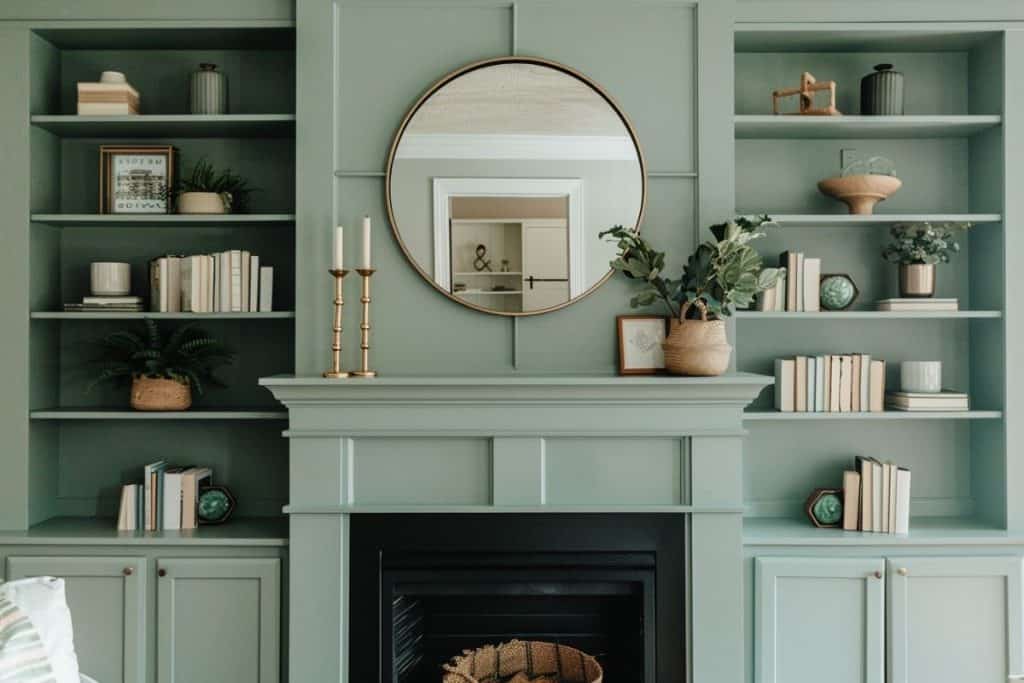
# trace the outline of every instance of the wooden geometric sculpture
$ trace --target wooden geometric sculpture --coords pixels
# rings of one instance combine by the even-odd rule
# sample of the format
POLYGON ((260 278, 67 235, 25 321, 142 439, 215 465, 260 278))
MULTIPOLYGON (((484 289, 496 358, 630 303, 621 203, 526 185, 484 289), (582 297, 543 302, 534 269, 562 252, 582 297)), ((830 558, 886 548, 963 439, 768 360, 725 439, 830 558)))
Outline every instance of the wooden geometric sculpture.
POLYGON ((801 74, 800 87, 773 91, 773 114, 780 114, 779 107, 779 100, 786 97, 799 96, 799 111, 788 113, 794 115, 836 116, 842 114, 836 107, 836 81, 817 82, 813 75, 807 71, 801 74), (814 107, 814 93, 829 90, 829 104, 825 107, 814 107))

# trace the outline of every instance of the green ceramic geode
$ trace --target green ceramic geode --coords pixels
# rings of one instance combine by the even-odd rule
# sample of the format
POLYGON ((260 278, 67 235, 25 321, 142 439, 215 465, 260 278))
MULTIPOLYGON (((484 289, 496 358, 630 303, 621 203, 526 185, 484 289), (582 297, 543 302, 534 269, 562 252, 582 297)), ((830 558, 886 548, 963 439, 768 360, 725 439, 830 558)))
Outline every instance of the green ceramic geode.
POLYGON ((829 493, 824 493, 818 497, 812 507, 812 513, 814 517, 821 525, 832 525, 837 524, 841 521, 843 513, 843 506, 842 501, 837 494, 829 493))
POLYGON ((842 310, 847 308, 857 299, 858 291, 852 279, 848 275, 836 274, 823 277, 820 284, 820 301, 822 309, 831 310, 842 310))
POLYGON ((217 486, 201 489, 197 504, 197 516, 202 523, 217 524, 226 521, 234 510, 235 504, 234 498, 226 488, 217 486))

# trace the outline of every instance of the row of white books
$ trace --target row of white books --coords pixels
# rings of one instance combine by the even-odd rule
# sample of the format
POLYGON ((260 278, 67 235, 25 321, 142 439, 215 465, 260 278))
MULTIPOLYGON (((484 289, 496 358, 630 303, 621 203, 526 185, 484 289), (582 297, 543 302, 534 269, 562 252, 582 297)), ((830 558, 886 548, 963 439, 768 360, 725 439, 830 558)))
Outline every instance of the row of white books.
POLYGON ((176 256, 171 255, 155 258, 150 263, 150 281, 151 291, 150 310, 156 312, 187 312, 206 313, 229 312, 271 312, 273 308, 273 267, 260 265, 260 257, 245 250, 231 250, 207 255, 176 256))
POLYGON ((911 471, 890 462, 882 462, 873 457, 856 456, 853 470, 844 472, 843 481, 843 530, 894 534, 905 534, 909 533, 911 471))
POLYGON ((885 363, 866 354, 844 354, 838 355, 798 356, 792 358, 775 360, 774 408, 783 412, 881 412, 884 408, 885 382, 885 363))
POLYGON ((117 528, 123 531, 145 530, 150 531, 195 529, 198 525, 197 504, 200 487, 212 484, 212 469, 204 467, 182 467, 170 466, 163 460, 144 466, 143 484, 129 484, 122 486, 117 528))
POLYGON ((781 254, 779 258, 780 276, 774 288, 761 293, 758 298, 757 311, 789 312, 819 312, 820 306, 821 258, 807 258, 804 253, 787 251, 781 254))

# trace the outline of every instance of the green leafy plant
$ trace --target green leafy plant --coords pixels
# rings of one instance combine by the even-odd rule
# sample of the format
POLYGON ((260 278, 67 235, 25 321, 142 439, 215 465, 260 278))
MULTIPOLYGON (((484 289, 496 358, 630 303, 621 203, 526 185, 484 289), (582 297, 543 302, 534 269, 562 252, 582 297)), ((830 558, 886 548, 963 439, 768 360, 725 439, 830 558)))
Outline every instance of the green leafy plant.
POLYGON ((964 231, 971 227, 972 223, 958 222, 936 223, 921 222, 897 224, 890 229, 892 240, 882 251, 882 257, 887 261, 904 265, 948 263, 953 255, 960 251, 960 246, 955 237, 955 231, 964 231))
POLYGON ((207 333, 190 324, 182 325, 166 336, 153 319, 145 318, 142 330, 138 333, 127 330, 116 331, 96 341, 101 353, 96 361, 100 368, 99 373, 89 389, 102 384, 118 386, 128 385, 136 377, 171 379, 190 386, 195 393, 202 395, 206 385, 224 386, 214 374, 215 370, 233 362, 235 354, 207 333))
POLYGON ((760 256, 750 243, 765 235, 762 227, 773 225, 768 215, 753 217, 742 217, 709 227, 714 239, 702 243, 690 256, 679 279, 664 277, 665 253, 656 250, 634 231, 619 226, 600 232, 600 238, 607 236, 618 244, 619 256, 609 264, 613 269, 643 283, 641 290, 631 298, 630 305, 634 308, 661 302, 672 318, 697 317, 702 303, 710 318, 720 319, 729 316, 738 308, 749 306, 757 293, 774 286, 778 277, 778 268, 764 268, 760 256))
POLYGON ((176 186, 176 194, 187 192, 211 192, 220 195, 229 212, 244 212, 248 207, 249 195, 256 189, 249 187, 247 180, 236 174, 229 167, 219 171, 203 157, 193 167, 190 173, 179 180, 176 186))

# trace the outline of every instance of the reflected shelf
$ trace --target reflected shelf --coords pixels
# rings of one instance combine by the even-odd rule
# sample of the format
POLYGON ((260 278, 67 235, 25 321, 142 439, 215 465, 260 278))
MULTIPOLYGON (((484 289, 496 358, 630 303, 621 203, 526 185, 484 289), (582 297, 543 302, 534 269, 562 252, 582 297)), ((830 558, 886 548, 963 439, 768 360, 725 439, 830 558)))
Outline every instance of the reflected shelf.
POLYGON ((253 312, 198 313, 184 312, 75 312, 52 311, 40 311, 30 313, 30 319, 84 320, 89 319, 103 320, 132 319, 191 319, 198 320, 221 319, 252 320, 292 319, 296 317, 295 311, 253 312))
POLYGON ((997 115, 933 115, 867 116, 849 115, 830 117, 821 117, 774 115, 736 115, 735 120, 735 134, 737 139, 903 139, 916 138, 923 139, 969 137, 1002 125, 1002 117, 997 115))
POLYGON ((926 320, 941 319, 1002 319, 1003 313, 997 310, 922 311, 879 311, 865 310, 858 311, 783 312, 755 311, 736 311, 735 316, 741 320, 776 320, 780 321, 805 320, 819 321, 826 320, 907 320, 922 319, 926 320))
POLYGON ((134 227, 148 227, 230 225, 261 224, 281 225, 294 223, 296 215, 291 213, 273 214, 223 214, 219 215, 177 214, 76 214, 40 213, 31 215, 31 221, 58 227, 69 226, 134 227))
MULTIPOLYGON (((888 226, 899 223, 936 222, 969 222, 977 225, 1000 222, 1002 218, 1001 214, 991 213, 963 214, 880 214, 863 215, 843 214, 783 214, 768 212, 774 222, 783 228, 869 227, 888 226)), ((746 212, 740 211, 737 215, 748 215, 755 212, 746 212)))

